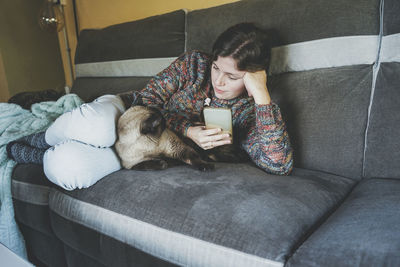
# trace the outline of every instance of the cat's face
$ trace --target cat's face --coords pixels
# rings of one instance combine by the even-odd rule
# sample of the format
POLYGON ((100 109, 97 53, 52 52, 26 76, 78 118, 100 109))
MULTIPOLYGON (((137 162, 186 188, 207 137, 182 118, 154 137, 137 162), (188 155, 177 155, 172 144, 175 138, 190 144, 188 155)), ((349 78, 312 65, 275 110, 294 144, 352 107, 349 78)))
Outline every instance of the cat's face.
POLYGON ((118 129, 119 137, 122 142, 132 142, 139 138, 148 138, 152 140, 159 139, 162 133, 165 129, 165 120, 159 110, 155 108, 142 106, 138 105, 130 108, 120 117, 118 124, 118 129))

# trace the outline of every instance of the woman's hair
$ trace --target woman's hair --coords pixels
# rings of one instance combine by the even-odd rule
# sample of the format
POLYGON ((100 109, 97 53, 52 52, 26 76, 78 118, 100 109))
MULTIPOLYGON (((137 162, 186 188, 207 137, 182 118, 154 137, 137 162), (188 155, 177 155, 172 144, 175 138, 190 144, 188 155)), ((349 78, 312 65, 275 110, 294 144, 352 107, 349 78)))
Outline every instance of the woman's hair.
POLYGON ((270 42, 267 32, 257 26, 253 23, 240 23, 229 28, 220 35, 216 40, 213 46, 212 53, 212 62, 217 61, 218 56, 225 57, 232 56, 236 62, 238 70, 253 72, 263 70, 267 70, 269 65, 271 51, 270 42))

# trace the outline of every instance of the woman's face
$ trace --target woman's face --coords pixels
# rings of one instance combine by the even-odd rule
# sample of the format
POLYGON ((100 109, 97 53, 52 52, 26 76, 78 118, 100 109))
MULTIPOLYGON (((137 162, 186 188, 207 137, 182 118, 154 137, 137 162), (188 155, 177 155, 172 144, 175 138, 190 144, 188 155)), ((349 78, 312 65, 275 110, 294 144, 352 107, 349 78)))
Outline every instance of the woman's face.
POLYGON ((211 75, 212 85, 214 89, 215 94, 217 98, 226 100, 233 99, 239 96, 244 92, 245 88, 243 78, 246 72, 245 71, 241 71, 236 68, 236 64, 235 60, 231 57, 223 57, 219 56, 216 61, 212 62, 211 75))

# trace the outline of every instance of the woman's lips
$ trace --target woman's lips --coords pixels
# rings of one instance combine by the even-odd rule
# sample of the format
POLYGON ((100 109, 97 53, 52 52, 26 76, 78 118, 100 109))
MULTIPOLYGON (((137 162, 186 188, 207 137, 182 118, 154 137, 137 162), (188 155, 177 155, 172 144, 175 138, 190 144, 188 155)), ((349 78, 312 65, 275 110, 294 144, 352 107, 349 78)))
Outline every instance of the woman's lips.
POLYGON ((214 90, 219 94, 223 94, 225 92, 221 90, 215 87, 214 86, 214 90))

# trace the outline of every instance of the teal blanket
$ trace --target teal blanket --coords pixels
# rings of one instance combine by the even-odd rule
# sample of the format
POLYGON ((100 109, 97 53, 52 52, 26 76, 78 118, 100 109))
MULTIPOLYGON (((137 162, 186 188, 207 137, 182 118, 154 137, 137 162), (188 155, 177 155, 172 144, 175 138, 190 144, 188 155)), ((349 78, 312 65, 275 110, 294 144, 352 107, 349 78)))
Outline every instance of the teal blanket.
POLYGON ((11 195, 11 177, 13 169, 16 163, 7 157, 6 149, 6 145, 10 142, 24 136, 47 129, 56 118, 62 114, 73 109, 84 102, 76 94, 70 94, 62 97, 56 101, 43 102, 32 105, 31 111, 22 109, 19 105, 4 103, 0 103, 0 195, 0 242, 22 257, 26 259, 26 251, 24 241, 15 221, 13 206, 11 195))

